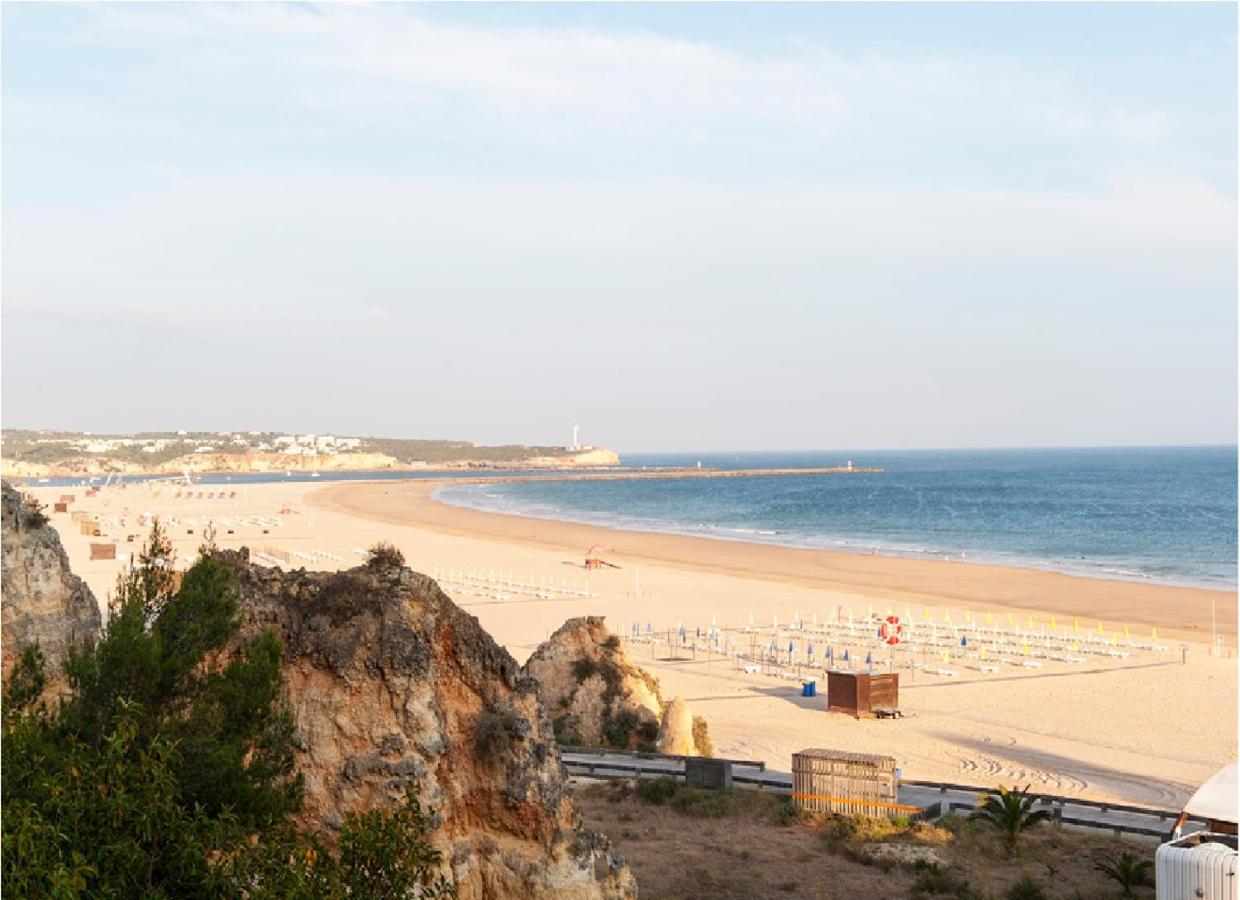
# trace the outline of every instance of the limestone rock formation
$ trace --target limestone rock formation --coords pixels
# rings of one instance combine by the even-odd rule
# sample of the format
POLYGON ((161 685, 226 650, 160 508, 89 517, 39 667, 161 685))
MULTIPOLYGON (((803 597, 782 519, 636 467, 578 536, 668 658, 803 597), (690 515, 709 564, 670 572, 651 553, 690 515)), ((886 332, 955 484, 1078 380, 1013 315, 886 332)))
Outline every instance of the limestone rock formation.
POLYGON ((547 713, 551 717, 558 740, 572 744, 653 749, 661 712, 658 682, 629 659, 619 638, 608 631, 603 617, 591 616, 570 619, 533 652, 523 670, 539 683, 547 713))
POLYGON ((0 570, 0 624, 3 630, 2 666, 5 673, 28 645, 37 643, 43 653, 49 685, 55 684, 64 659, 71 646, 96 639, 101 628, 101 611, 95 597, 83 581, 72 573, 58 534, 37 509, 25 502, 25 498, 7 482, 0 489, 0 531, 2 535, 2 566, 0 570))
POLYGON ((675 697, 665 708, 657 739, 657 749, 659 753, 688 756, 713 756, 713 748, 710 742, 705 720, 701 717, 693 716, 687 703, 680 697, 675 697))
POLYGON ((397 803, 410 784, 442 820, 433 836, 462 898, 623 898, 637 895, 633 877, 603 838, 582 829, 535 683, 522 675, 514 659, 428 578, 397 565, 365 566, 338 573, 283 572, 251 565, 246 551, 218 551, 218 558, 235 570, 244 635, 272 627, 283 639, 285 684, 298 724, 298 767, 306 779, 305 824, 332 832, 348 813, 397 803))
POLYGON ((533 652, 524 670, 539 682, 547 712, 562 743, 654 750, 683 755, 710 755, 704 720, 693 718, 686 703, 678 697, 665 711, 657 680, 630 660, 619 638, 606 629, 604 617, 593 616, 570 619, 533 652), (669 726, 674 736, 684 732, 688 737, 664 741, 661 735, 669 726), (676 720, 668 726, 667 715, 673 714, 676 720), (664 749, 673 744, 680 749, 664 749))

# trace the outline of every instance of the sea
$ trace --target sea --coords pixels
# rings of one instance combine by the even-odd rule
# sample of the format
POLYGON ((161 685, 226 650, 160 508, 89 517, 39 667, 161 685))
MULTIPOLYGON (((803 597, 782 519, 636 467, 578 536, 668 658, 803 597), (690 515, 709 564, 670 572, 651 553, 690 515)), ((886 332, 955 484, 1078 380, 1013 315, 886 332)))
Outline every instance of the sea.
POLYGON ((789 546, 928 558, 947 557, 1100 577, 1235 590, 1237 586, 1237 449, 1233 447, 1179 447, 1167 448, 1015 449, 919 451, 838 451, 778 453, 623 454, 624 466, 777 469, 852 465, 884 469, 878 473, 632 480, 534 481, 443 486, 434 495, 443 502, 476 509, 630 529, 789 546))

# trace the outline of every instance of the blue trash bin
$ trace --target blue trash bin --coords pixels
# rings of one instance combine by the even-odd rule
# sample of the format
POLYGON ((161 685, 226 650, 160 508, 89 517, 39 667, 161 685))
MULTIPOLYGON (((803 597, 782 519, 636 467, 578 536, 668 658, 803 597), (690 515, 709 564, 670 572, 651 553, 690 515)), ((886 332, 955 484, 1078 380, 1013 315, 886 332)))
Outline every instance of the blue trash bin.
POLYGON ((802 697, 812 697, 816 696, 816 680, 802 681, 802 697))

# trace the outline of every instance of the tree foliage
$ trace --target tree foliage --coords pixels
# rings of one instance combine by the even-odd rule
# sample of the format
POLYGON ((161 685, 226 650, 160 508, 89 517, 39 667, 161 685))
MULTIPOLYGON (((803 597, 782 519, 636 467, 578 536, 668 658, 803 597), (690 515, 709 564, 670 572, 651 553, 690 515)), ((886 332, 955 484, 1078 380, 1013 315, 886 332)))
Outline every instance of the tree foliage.
POLYGON ((1002 835, 1009 850, 1015 848, 1021 833, 1051 818, 1049 810, 1032 810, 1038 798, 1028 796, 1029 786, 1022 790, 1010 790, 1002 786, 997 790, 982 797, 976 810, 970 815, 971 819, 984 821, 995 827, 1002 835))
POLYGON ((434 821, 411 794, 403 808, 351 817, 339 835, 339 853, 328 852, 316 836, 299 835, 289 819, 302 805, 302 780, 293 767, 293 717, 281 691, 281 642, 274 632, 266 631, 242 641, 233 576, 208 545, 182 578, 175 574, 171 545, 156 523, 135 567, 119 578, 106 628, 95 645, 70 652, 65 664, 68 692, 53 709, 40 700, 45 682, 39 648, 27 647, 6 679, 3 694, 3 884, 4 894, 14 897, 438 897, 451 890, 437 875, 441 860, 427 839, 434 821))
POLYGON ((1151 860, 1141 858, 1127 850, 1117 855, 1104 855, 1095 860, 1095 869, 1115 881, 1121 890, 1121 897, 1130 898, 1135 896, 1135 889, 1148 884, 1150 871, 1154 867, 1151 860))

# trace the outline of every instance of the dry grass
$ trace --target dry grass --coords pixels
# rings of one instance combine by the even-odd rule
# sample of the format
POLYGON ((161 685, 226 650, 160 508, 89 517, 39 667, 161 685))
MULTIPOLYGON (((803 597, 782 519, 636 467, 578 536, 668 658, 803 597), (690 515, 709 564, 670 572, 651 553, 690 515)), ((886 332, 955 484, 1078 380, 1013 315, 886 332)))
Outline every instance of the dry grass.
MULTIPOLYGON (((774 898, 898 898, 922 896, 1002 899, 1007 890, 1026 873, 1040 885, 1048 898, 1096 900, 1119 897, 1119 889, 1092 868, 1097 854, 1125 849, 1152 857, 1154 846, 1045 826, 1026 835, 1017 854, 1006 857, 1000 839, 980 825, 955 818, 941 826, 894 824, 880 820, 806 819, 780 826, 779 798, 759 792, 737 789, 714 801, 689 792, 663 797, 659 806, 638 798, 631 783, 614 782, 576 787, 577 805, 588 828, 607 834, 636 874, 643 900, 667 900, 710 897, 731 900, 770 900, 774 898), (943 860, 939 870, 947 876, 939 881, 954 886, 947 894, 916 892, 917 874, 911 865, 867 857, 867 849, 879 844, 912 845, 918 852, 933 851, 943 860)), ((1152 887, 1138 896, 1153 897, 1152 887)), ((922 877, 923 887, 935 880, 922 877)))

